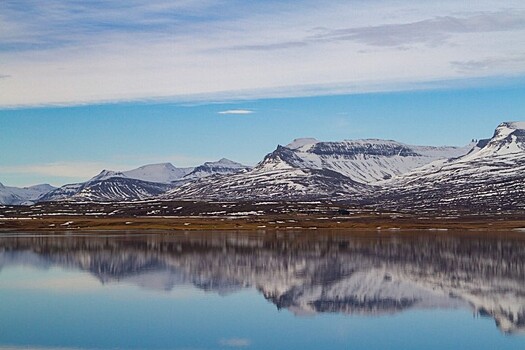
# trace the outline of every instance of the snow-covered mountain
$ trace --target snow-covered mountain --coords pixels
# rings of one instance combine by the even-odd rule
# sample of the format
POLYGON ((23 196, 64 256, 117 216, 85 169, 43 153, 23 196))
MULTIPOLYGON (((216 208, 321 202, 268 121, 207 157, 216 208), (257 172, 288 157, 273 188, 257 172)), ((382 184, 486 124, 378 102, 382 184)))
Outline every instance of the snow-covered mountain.
POLYGON ((170 163, 162 163, 160 164, 154 164, 142 166, 136 169, 131 170, 123 172, 124 176, 129 178, 152 182, 163 183, 171 183, 180 179, 195 169, 193 167, 179 168, 175 167, 170 163))
POLYGON ((382 180, 391 178, 438 159, 445 159, 466 154, 474 145, 463 147, 410 146, 394 141, 373 139, 336 142, 320 142, 314 139, 297 139, 286 146, 278 146, 276 150, 269 154, 253 169, 229 176, 217 176, 186 184, 168 192, 163 198, 214 199, 300 199, 327 198, 336 199, 350 196, 354 198, 366 197, 372 189, 372 185, 382 180))
POLYGON ((111 178, 118 177, 140 180, 150 182, 163 183, 168 184, 179 180, 194 170, 194 167, 178 168, 170 163, 161 163, 157 164, 150 164, 142 166, 138 168, 126 171, 119 171, 103 170, 97 175, 88 181, 106 180, 111 178))
POLYGON ((499 125, 491 139, 479 141, 472 151, 462 157, 432 163, 384 183, 385 189, 381 202, 390 204, 398 208, 451 208, 475 210, 486 210, 490 208, 502 210, 509 209, 525 209, 525 122, 507 122, 499 125))
POLYGON ((52 191, 41 197, 41 201, 59 201, 63 200, 74 201, 115 201, 138 200, 156 197, 183 183, 215 174, 230 174, 250 168, 243 165, 223 158, 216 162, 208 162, 194 168, 177 168, 170 163, 151 164, 127 171, 119 171, 103 170, 97 175, 84 183, 68 184, 52 191))
POLYGON ((317 169, 326 169, 338 172, 358 182, 370 184, 402 174, 438 159, 452 158, 464 155, 471 150, 474 144, 470 144, 464 147, 451 147, 413 146, 390 140, 369 139, 359 140, 345 140, 341 142, 320 142, 314 139, 297 139, 285 147, 292 150, 294 157, 287 160, 291 165, 302 168, 317 169))
POLYGON ((296 157, 294 150, 279 145, 276 150, 268 155, 253 169, 226 176, 212 176, 182 185, 167 192, 162 198, 167 199, 215 199, 238 200, 263 199, 271 200, 288 199, 309 199, 330 198, 335 199, 344 194, 352 193, 362 195, 367 192, 368 186, 355 181, 340 173, 329 169, 314 169, 300 166, 301 160, 296 157))
POLYGON ((39 199, 41 201, 127 201, 148 199, 162 194, 174 186, 173 185, 162 183, 149 182, 120 176, 91 180, 85 183, 65 185, 46 194, 39 199))
POLYGON ((192 169, 192 171, 184 175, 181 179, 184 180, 192 180, 209 176, 214 175, 226 174, 230 174, 242 171, 251 169, 251 167, 230 160, 225 158, 223 158, 218 161, 214 162, 206 162, 203 164, 192 169))
POLYGON ((0 204, 14 205, 18 205, 22 204, 24 205, 31 204, 35 202, 43 195, 57 188, 47 184, 43 184, 27 187, 20 188, 16 187, 11 187, 5 186, 0 182, 0 204))

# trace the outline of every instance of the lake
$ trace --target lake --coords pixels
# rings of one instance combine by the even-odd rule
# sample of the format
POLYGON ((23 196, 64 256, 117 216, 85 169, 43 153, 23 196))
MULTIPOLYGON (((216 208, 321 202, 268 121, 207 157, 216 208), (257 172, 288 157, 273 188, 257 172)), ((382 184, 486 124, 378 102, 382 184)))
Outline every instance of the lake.
POLYGON ((525 349, 525 234, 507 233, 388 232, 353 233, 300 231, 274 232, 215 232, 76 234, 39 235, 28 233, 0 233, 0 349, 360 349, 525 349))

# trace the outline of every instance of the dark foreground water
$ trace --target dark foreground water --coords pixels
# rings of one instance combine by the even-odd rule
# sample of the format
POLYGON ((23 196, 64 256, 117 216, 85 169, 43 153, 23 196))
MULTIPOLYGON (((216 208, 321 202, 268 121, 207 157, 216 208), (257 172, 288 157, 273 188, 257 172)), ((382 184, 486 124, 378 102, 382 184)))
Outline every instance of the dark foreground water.
POLYGON ((282 234, 246 233, 242 234, 211 232, 168 235, 82 235, 68 236, 0 235, 0 349, 364 349, 525 349, 525 238, 518 235, 452 235, 444 233, 409 235, 400 232, 395 234, 339 235, 304 232, 282 234))

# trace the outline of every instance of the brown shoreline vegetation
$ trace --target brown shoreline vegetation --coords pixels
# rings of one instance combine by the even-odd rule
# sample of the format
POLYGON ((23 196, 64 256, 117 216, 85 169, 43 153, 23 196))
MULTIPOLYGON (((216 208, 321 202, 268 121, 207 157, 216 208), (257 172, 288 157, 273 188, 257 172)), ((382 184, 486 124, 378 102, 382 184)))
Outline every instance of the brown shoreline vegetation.
POLYGON ((386 211, 341 203, 312 201, 308 202, 214 202, 180 201, 163 202, 155 201, 120 203, 73 203, 63 202, 42 203, 30 206, 0 206, 0 231, 72 231, 76 230, 89 231, 186 231, 213 230, 258 230, 262 231, 301 230, 309 230, 364 231, 431 230, 437 231, 452 230, 512 231, 525 234, 525 213, 519 212, 492 213, 454 212, 439 212, 423 211, 419 213, 386 211))

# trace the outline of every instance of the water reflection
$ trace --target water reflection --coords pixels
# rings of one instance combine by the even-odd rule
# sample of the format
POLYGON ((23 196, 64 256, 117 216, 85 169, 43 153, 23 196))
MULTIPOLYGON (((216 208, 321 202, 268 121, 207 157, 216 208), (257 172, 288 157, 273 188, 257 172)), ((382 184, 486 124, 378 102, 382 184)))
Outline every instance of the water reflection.
POLYGON ((104 284, 131 284, 158 291, 169 291, 176 287, 190 284, 200 289, 224 295, 245 288, 254 288, 280 309, 286 309, 296 314, 337 313, 372 315, 392 314, 412 309, 455 308, 469 308, 479 316, 492 317, 500 331, 507 333, 525 333, 525 239, 506 235, 453 235, 447 234, 347 235, 298 233, 292 234, 240 234, 215 232, 211 234, 197 233, 172 235, 116 236, 0 236, 0 268, 20 265, 44 268, 57 267, 87 271, 104 284))

